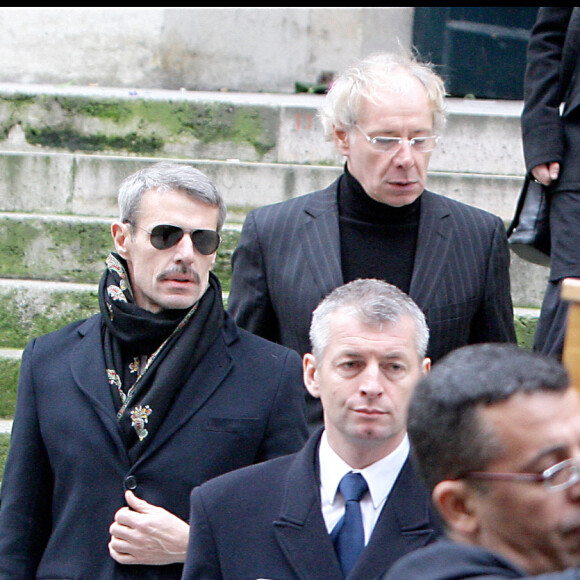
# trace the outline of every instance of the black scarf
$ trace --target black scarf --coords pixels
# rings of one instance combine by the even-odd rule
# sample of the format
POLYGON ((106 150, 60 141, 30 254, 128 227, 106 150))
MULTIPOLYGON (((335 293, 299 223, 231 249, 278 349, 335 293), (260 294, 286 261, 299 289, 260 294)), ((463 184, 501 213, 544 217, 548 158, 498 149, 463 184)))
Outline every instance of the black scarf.
POLYGON ((111 253, 106 261, 107 267, 99 285, 99 301, 103 322, 102 338, 108 380, 117 410, 117 418, 125 435, 129 455, 134 463, 161 425, 177 394, 216 338, 223 323, 224 315, 221 286, 214 274, 210 272, 208 288, 198 302, 186 310, 166 310, 159 313, 152 313, 137 306, 134 301, 125 261, 115 253, 111 253))

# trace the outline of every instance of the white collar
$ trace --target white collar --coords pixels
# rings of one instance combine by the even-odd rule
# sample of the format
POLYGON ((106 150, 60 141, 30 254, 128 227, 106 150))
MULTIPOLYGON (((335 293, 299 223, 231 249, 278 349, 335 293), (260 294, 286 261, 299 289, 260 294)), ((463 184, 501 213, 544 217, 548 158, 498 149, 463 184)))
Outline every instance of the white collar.
POLYGON ((319 457, 321 488, 321 493, 325 495, 328 502, 334 504, 340 481, 345 474, 352 471, 361 473, 367 482, 371 499, 375 509, 382 505, 389 494, 408 456, 410 447, 408 436, 406 435, 396 449, 388 455, 363 469, 354 469, 350 466, 331 448, 325 430, 321 438, 319 449, 319 457))

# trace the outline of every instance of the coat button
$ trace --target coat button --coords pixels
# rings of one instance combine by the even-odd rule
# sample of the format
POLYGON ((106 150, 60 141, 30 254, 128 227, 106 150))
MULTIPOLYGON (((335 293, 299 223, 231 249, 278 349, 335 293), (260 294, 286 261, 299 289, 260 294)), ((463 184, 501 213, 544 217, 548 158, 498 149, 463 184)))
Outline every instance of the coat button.
POLYGON ((131 475, 125 478, 124 485, 126 490, 132 490, 136 489, 137 485, 137 480, 135 476, 131 475))

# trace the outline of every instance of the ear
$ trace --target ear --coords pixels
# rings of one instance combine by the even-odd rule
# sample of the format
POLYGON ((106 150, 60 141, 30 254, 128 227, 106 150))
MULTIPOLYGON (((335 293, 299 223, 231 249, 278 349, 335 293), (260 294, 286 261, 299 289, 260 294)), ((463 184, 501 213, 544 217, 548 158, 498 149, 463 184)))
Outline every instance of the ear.
POLYGON ((459 480, 445 480, 438 483, 435 487, 432 495, 434 504, 444 520, 450 531, 462 538, 471 538, 478 534, 479 526, 479 519, 473 496, 476 492, 463 481, 459 480))
POLYGON ((320 397, 320 392, 317 375, 316 358, 310 353, 306 353, 303 358, 303 381, 308 391, 313 397, 318 398, 320 397))
POLYGON ((350 153, 350 132, 344 129, 340 129, 335 126, 333 133, 333 138, 335 145, 337 149, 343 156, 348 157, 350 153))
POLYGON ((114 222, 111 226, 111 232, 116 250, 117 253, 122 257, 126 259, 128 254, 128 241, 131 235, 129 230, 130 226, 128 223, 114 222))
POLYGON ((424 376, 430 372, 432 362, 430 358, 426 357, 424 359, 422 363, 421 374, 424 376))

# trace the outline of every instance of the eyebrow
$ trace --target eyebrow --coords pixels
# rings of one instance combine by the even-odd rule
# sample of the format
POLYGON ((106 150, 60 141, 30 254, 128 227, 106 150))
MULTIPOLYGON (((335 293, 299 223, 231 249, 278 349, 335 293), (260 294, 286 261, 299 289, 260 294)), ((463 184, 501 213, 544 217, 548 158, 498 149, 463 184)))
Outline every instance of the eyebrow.
POLYGON ((556 444, 549 447, 542 449, 531 459, 523 466, 523 469, 533 469, 532 465, 533 466, 545 457, 553 454, 570 455, 569 450, 569 446, 565 444, 556 444))

